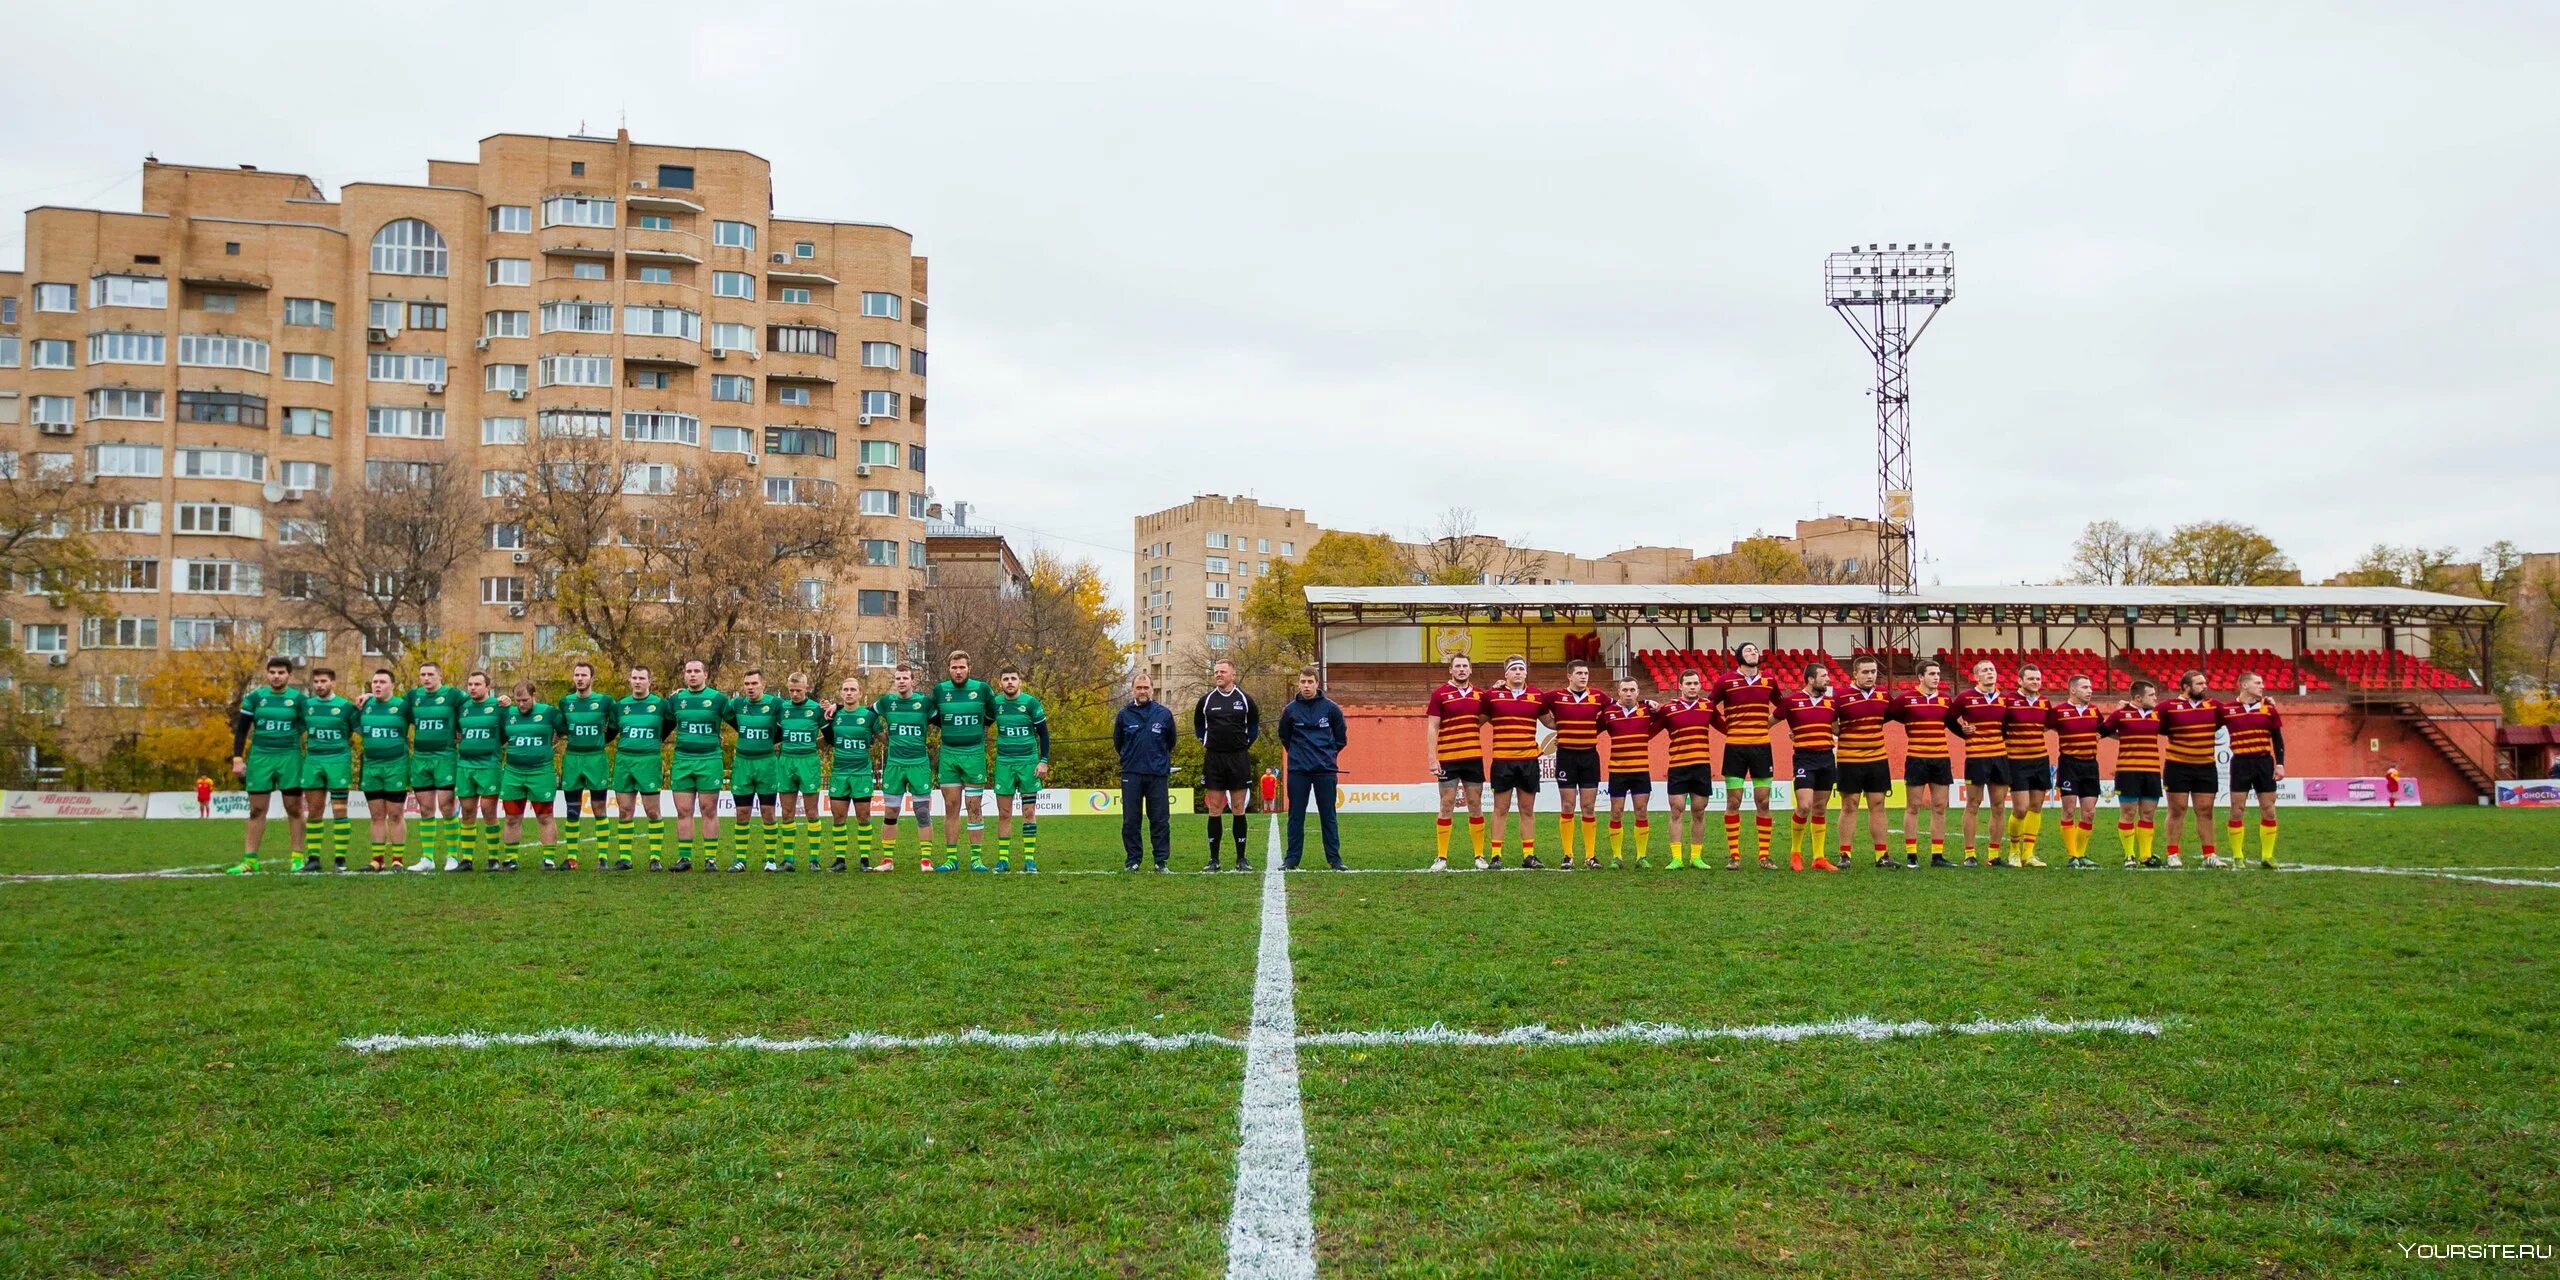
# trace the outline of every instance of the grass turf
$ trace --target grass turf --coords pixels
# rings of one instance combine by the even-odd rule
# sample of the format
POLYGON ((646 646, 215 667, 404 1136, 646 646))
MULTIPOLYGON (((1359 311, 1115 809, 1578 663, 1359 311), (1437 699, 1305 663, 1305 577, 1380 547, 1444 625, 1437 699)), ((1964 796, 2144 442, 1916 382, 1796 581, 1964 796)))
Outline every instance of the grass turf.
MULTIPOLYGON (((2548 1088, 2559 899, 2540 889, 2326 873, 1878 872, 1825 877, 1713 872, 1295 878, 1290 887, 1300 1029, 1907 1018, 2160 1016, 2165 1037, 2019 1037, 1543 1049, 1301 1049, 1321 1266, 1328 1275, 2398 1274, 2401 1241, 2543 1241, 2560 1234, 2560 1144, 2548 1088)), ((1258 887, 1244 877, 923 877, 408 876, 0 883, 0 954, 19 990, 0 1048, 0 1273, 1211 1275, 1221 1270, 1240 1052, 961 1049, 852 1055, 518 1048, 357 1056, 337 1044, 347 1034, 589 1027, 776 1036, 994 1028, 1242 1032, 1249 1010, 1258 887)), ((2433 809, 2289 813, 2289 862, 2560 867, 2560 821, 2548 815, 2433 809)), ((0 873, 205 865, 235 853, 236 823, 0 823, 0 873)), ((1353 866, 1420 867, 1430 858, 1427 817, 1346 818, 1353 866)), ((1116 825, 1086 818, 1043 825, 1044 869, 1116 867, 1116 825)), ((1178 823, 1177 867, 1202 861, 1198 821, 1178 823)))

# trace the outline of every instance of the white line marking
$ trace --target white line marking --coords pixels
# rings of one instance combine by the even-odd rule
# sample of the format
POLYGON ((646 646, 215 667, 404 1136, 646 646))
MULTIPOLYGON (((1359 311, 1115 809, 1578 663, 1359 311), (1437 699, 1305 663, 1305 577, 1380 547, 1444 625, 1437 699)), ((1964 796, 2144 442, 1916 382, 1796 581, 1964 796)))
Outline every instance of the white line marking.
POLYGON ((17 881, 61 880, 121 880, 163 878, 214 878, 220 875, 219 868, 225 864, 202 864, 204 865, 129 872, 48 873, 16 873, 0 876, 0 880, 17 881))
POLYGON ((2279 869, 2288 872, 2339 872, 2420 877, 2515 887, 2560 888, 2560 880, 2540 880, 2465 874, 2458 868, 2439 869, 2398 867, 2294 864, 2279 869))
POLYGON ((1210 1046, 1233 1048, 1245 1044, 1236 1038, 1207 1032, 1161 1034, 1127 1031, 1000 1033, 981 1028, 913 1036, 854 1031, 840 1037, 779 1039, 755 1036, 717 1038, 666 1032, 608 1032, 577 1028, 557 1028, 534 1033, 494 1033, 472 1032, 419 1035, 388 1034, 344 1039, 341 1044, 360 1053, 375 1054, 422 1048, 487 1049, 505 1047, 556 1045, 587 1049, 730 1049, 762 1052, 865 1051, 911 1050, 977 1046, 1007 1049, 1135 1047, 1150 1051, 1168 1051, 1210 1046))
POLYGON ((1278 859, 1266 848, 1257 967, 1240 1108, 1236 1184, 1227 1234, 1229 1280, 1312 1280, 1316 1276, 1309 1165, 1296 1055, 1297 1042, 1285 877, 1278 859))
POLYGON ((1764 1041, 1786 1043, 1815 1038, 1842 1037, 1870 1041, 1948 1034, 1968 1035, 2118 1033, 2158 1037, 2165 1025, 2158 1020, 2131 1018, 2058 1021, 2039 1015, 2002 1021, 1983 1019, 1965 1023, 1888 1022, 1862 1016, 1823 1022, 1710 1027, 1657 1023, 1628 1023, 1563 1031, 1532 1024, 1489 1034, 1436 1025, 1405 1031, 1349 1031, 1317 1033, 1299 1037, 1300 1046, 1441 1046, 1486 1047, 1524 1046, 1573 1047, 1622 1042, 1660 1044, 1720 1040, 1764 1041))

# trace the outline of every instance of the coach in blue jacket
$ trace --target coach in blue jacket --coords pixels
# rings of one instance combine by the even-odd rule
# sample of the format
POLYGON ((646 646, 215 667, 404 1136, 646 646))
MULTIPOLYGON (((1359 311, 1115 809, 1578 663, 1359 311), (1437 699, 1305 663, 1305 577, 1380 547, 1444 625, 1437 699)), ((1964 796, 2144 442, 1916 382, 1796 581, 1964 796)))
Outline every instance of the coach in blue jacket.
POLYGON ((1308 665, 1299 672, 1297 693, 1280 712, 1277 737, 1286 751, 1289 813, 1284 869, 1296 869, 1301 861, 1306 808, 1311 798, 1318 807, 1326 862, 1333 869, 1343 869, 1336 809, 1339 752, 1347 743, 1347 726, 1340 707, 1320 692, 1317 668, 1308 665))
POLYGON ((1151 839, 1156 870, 1167 871, 1172 841, 1167 791, 1177 724, 1170 710, 1154 700, 1151 679, 1142 673, 1132 680, 1132 701, 1122 708, 1115 720, 1113 736, 1121 777, 1122 834, 1126 859, 1124 869, 1134 871, 1140 867, 1142 809, 1151 839))

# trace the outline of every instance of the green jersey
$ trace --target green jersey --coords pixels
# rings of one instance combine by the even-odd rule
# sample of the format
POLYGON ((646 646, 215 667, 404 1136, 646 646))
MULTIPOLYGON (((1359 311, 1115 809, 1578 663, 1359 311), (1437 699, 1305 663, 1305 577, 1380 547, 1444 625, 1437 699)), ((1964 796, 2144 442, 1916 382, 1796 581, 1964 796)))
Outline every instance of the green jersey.
POLYGON ((409 702, 404 697, 396 696, 380 699, 368 696, 358 707, 358 732, 361 739, 363 759, 368 762, 394 762, 405 760, 411 752, 410 729, 412 722, 409 702))
POLYGON ((564 696, 555 706, 565 727, 567 752, 584 755, 599 754, 605 750, 613 735, 614 700, 593 691, 584 694, 572 693, 564 696))
POLYGON ((1041 761, 1044 757, 1040 739, 1045 722, 1045 709, 1037 698, 1027 693, 1010 696, 997 694, 992 701, 992 715, 996 736, 996 756, 1002 760, 1041 761))
POLYGON ((560 710, 553 705, 537 702, 530 707, 520 709, 509 703, 503 718, 504 746, 503 763, 510 769, 526 770, 547 769, 553 765, 554 747, 564 728, 560 710))
POLYGON ((820 734, 824 724, 825 714, 823 705, 812 698, 795 702, 786 697, 779 705, 780 754, 791 756, 813 756, 818 752, 820 734))
POLYGON ((680 755, 717 754, 721 748, 721 726, 724 721, 728 698, 718 690, 707 687, 699 691, 681 690, 665 699, 668 716, 672 723, 675 752, 680 755))
POLYGON ((873 745, 880 735, 883 725, 880 715, 868 706, 840 706, 825 722, 826 735, 833 752, 832 768, 840 772, 870 770, 873 745))
POLYGON ((440 754, 454 750, 458 731, 457 718, 467 697, 460 689, 452 686, 442 686, 432 691, 415 687, 402 696, 412 727, 411 749, 422 754, 440 754))
POLYGON ((882 722, 882 734, 886 740, 886 761, 922 764, 929 760, 927 734, 936 717, 935 705, 930 697, 922 693, 897 694, 893 692, 880 695, 871 708, 882 722))
POLYGON ((302 748, 304 729, 304 712, 309 700, 305 691, 289 688, 279 691, 262 685, 245 693, 238 711, 250 721, 250 749, 262 753, 298 753, 302 748))
POLYGON ((465 697, 456 716, 458 757, 467 761, 487 761, 497 757, 504 718, 509 704, 494 698, 473 699, 465 697))
POLYGON ((344 756, 350 752, 357 719, 355 703, 334 694, 324 698, 308 698, 303 709, 305 756, 344 756))
POLYGON ((667 700, 660 694, 626 696, 614 704, 614 719, 618 734, 618 751, 626 757, 643 754, 654 756, 661 750, 666 722, 667 700))
POLYGON ((725 720, 736 730, 735 753, 739 757, 761 758, 775 753, 783 699, 769 693, 750 697, 738 697, 727 700, 725 720))
POLYGON ((979 748, 985 742, 989 710, 994 698, 993 688, 983 680, 970 679, 958 682, 943 680, 936 685, 931 696, 941 728, 941 742, 944 747, 979 748))

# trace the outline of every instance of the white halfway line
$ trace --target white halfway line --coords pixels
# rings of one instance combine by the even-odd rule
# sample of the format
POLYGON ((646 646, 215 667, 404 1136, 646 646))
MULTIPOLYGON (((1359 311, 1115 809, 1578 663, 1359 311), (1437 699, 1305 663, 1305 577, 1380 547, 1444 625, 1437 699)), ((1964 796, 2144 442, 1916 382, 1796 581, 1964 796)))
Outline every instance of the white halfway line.
MULTIPOLYGON (((1229 1280, 1313 1280, 1316 1275, 1309 1161, 1296 1056, 1297 1042, 1285 878, 1275 839, 1266 844, 1257 966, 1240 1106, 1236 1182, 1226 1236, 1229 1280)), ((1271 831, 1278 834, 1276 813, 1271 831)))
POLYGON ((2458 868, 2439 869, 2398 867, 2295 864, 2280 869, 2290 872, 2338 872, 2421 877, 2516 887, 2560 888, 2560 880, 2544 880, 2465 874, 2458 868))

